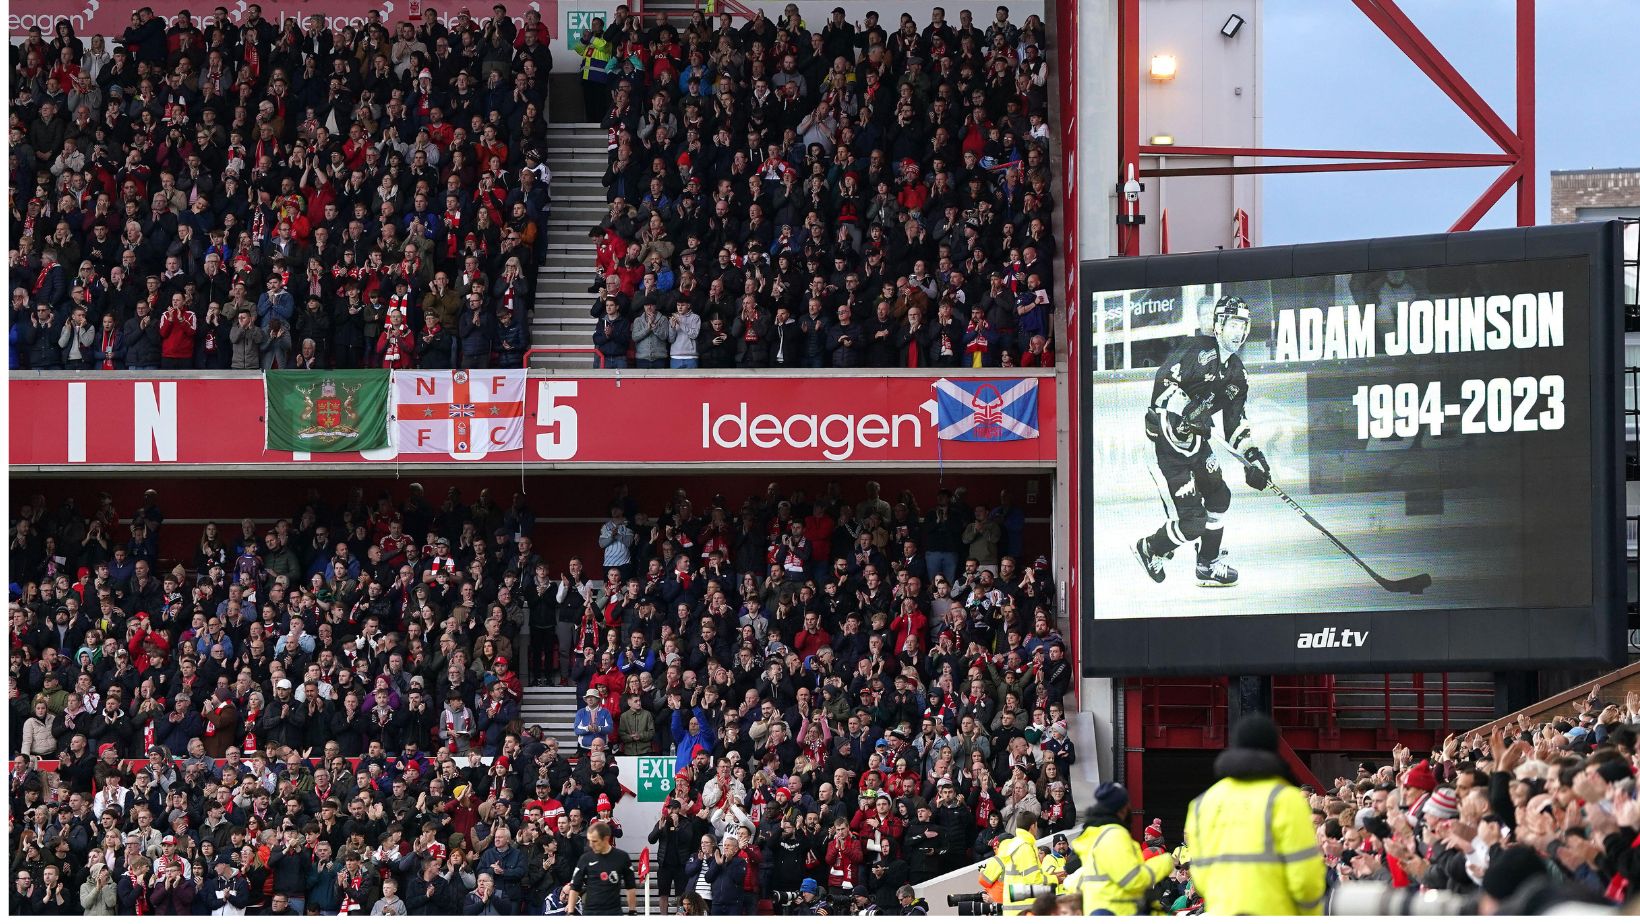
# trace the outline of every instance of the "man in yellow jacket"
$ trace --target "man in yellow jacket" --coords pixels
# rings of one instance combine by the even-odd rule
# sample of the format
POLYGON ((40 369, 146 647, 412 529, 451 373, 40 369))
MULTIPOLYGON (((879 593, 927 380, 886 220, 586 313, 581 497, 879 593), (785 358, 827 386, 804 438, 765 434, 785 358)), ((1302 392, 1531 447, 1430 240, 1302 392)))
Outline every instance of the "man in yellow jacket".
POLYGON ((980 865, 979 874, 979 883, 981 888, 985 893, 988 901, 997 904, 1003 904, 1003 891, 1004 869, 1003 862, 994 854, 980 865))
POLYGON ((1131 808, 1127 791, 1121 783, 1105 782, 1096 789, 1093 803, 1085 817, 1085 829, 1071 844, 1081 861, 1081 866, 1065 884, 1065 891, 1079 890, 1081 895, 1081 913, 1085 915, 1103 914, 1130 915, 1146 913, 1145 898, 1150 888, 1171 874, 1174 864, 1171 856, 1163 853, 1147 860, 1130 833, 1131 808))
POLYGON ((998 843, 995 855, 1002 865, 1003 903, 1003 915, 1021 915, 1031 908, 1036 897, 1036 887, 1056 885, 1041 868, 1037 846, 1038 818, 1033 812, 1021 811, 1016 818, 1014 835, 998 843))
POLYGON ((1300 789, 1290 782, 1288 769, 1278 753, 1280 732, 1268 716, 1251 715, 1241 720, 1231 732, 1231 746, 1217 758, 1214 769, 1219 781, 1189 805, 1184 836, 1190 848, 1192 877, 1209 915, 1320 915, 1326 884, 1326 871, 1311 820, 1310 808, 1300 789))
POLYGON ((607 115, 612 103, 608 87, 609 73, 613 66, 611 60, 617 51, 605 36, 605 25, 602 17, 594 17, 590 28, 570 40, 570 50, 582 59, 581 80, 585 121, 601 122, 607 115))

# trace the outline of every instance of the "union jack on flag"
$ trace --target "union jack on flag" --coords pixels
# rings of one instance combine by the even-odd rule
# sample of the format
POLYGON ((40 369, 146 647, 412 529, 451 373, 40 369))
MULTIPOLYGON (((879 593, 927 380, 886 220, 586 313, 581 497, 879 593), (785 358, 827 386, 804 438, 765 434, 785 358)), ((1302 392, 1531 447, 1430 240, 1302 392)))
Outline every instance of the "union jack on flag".
POLYGON ((1029 378, 1012 380, 958 380, 940 379, 934 385, 937 403, 938 439, 951 441, 996 442, 1038 438, 1038 379, 1029 378))
POLYGON ((451 418, 464 417, 473 417, 475 414, 474 405, 470 403, 450 404, 449 415, 451 418))

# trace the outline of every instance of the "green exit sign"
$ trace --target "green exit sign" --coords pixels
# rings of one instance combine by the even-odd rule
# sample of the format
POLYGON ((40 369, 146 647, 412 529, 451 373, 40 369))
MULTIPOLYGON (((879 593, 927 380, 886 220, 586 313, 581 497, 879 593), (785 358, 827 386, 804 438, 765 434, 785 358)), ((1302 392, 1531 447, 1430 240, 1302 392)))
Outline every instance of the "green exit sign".
POLYGON ((592 28, 594 19, 603 16, 602 11, 574 10, 565 12, 565 30, 563 34, 566 42, 573 44, 578 41, 582 33, 592 28))
POLYGON ((637 793, 639 802, 662 802, 672 791, 675 781, 676 759, 671 757, 640 757, 638 765, 638 784, 637 793))

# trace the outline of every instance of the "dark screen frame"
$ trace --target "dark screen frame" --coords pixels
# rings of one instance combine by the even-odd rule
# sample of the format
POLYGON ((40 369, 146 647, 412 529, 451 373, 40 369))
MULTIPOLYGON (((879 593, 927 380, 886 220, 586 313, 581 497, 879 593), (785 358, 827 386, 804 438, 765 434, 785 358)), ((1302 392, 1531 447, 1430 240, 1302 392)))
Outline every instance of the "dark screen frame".
MULTIPOLYGON (((1591 583, 1588 607, 1416 610, 1101 620, 1093 618, 1094 582, 1100 578, 1093 566, 1094 496, 1092 401, 1079 401, 1080 475, 1079 527, 1081 531, 1078 594, 1083 673, 1086 677, 1209 674, 1266 674, 1340 671, 1479 670, 1613 666, 1621 661, 1627 623, 1621 383, 1624 341, 1620 224, 1608 222, 1548 226, 1087 261, 1080 266, 1082 293, 1218 282, 1243 282, 1397 269, 1413 269, 1584 256, 1589 262, 1589 306, 1591 583), (1370 631, 1367 645, 1351 649, 1299 649, 1295 642, 1301 628, 1370 631)), ((1077 333, 1080 360, 1074 385, 1086 396, 1092 388, 1091 332, 1085 323, 1077 333)))

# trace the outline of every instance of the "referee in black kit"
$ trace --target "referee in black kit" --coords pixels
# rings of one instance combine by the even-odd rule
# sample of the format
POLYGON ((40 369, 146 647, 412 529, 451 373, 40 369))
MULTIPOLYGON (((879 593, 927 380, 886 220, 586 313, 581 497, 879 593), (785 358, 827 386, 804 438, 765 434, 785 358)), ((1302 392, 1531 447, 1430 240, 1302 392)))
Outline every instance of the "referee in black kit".
POLYGON ((565 914, 573 915, 579 910, 586 915, 621 915, 620 892, 624 887, 629 913, 638 914, 636 884, 631 855, 613 845, 613 831, 606 822, 598 821, 589 827, 586 835, 590 851, 582 855, 573 873, 565 914))

